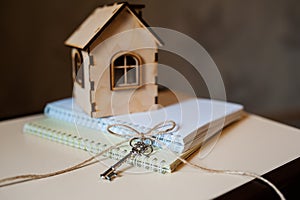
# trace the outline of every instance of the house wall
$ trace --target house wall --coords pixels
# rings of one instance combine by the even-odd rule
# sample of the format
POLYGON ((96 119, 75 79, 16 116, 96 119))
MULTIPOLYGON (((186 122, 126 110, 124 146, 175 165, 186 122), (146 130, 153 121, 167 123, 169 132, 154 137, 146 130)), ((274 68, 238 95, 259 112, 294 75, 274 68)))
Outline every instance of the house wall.
POLYGON ((74 80, 73 79, 74 84, 73 89, 73 95, 75 98, 76 103, 80 105, 83 110, 88 113, 91 113, 92 109, 91 111, 90 95, 90 91, 91 87, 89 79, 90 58, 88 53, 84 51, 81 51, 83 61, 82 65, 83 69, 83 87, 82 87, 74 80))
POLYGON ((91 91, 91 101, 94 106, 92 112, 94 117, 98 117, 135 112, 149 110, 155 103, 155 98, 157 95, 157 85, 155 85, 155 81, 157 74, 157 64, 155 60, 155 54, 157 51, 157 45, 152 34, 146 29, 126 10, 123 10, 105 30, 101 35, 90 47, 90 54, 93 58, 94 65, 90 69, 90 80, 94 86, 94 90, 91 91), (121 51, 130 51, 139 55, 142 59, 141 72, 142 80, 141 87, 134 89, 130 89, 114 91, 111 90, 110 71, 110 66, 111 58, 121 51))

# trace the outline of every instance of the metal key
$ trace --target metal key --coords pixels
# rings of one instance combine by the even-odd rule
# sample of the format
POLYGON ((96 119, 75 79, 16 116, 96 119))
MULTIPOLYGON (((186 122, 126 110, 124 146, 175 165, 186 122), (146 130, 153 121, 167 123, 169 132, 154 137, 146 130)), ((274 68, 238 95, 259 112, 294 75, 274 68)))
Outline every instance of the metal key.
POLYGON ((130 158, 133 157, 133 158, 138 155, 143 155, 147 156, 151 154, 153 151, 153 146, 152 148, 153 142, 153 140, 149 138, 141 137, 142 138, 134 137, 136 138, 132 138, 129 143, 132 148, 131 151, 115 164, 110 167, 110 168, 100 175, 101 178, 104 179, 111 181, 113 178, 117 177, 117 173, 116 170, 118 168, 130 158))

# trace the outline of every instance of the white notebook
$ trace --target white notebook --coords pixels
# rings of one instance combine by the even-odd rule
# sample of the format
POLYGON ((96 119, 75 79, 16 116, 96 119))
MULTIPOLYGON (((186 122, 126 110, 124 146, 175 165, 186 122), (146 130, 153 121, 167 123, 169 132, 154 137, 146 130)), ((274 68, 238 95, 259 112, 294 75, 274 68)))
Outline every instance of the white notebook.
MULTIPOLYGON (((136 113, 125 115, 115 116, 103 118, 92 118, 82 111, 72 98, 68 98, 47 104, 45 108, 45 113, 47 116, 66 121, 76 123, 93 129, 97 129, 107 133, 106 127, 111 124, 126 124, 142 132, 145 132, 157 124, 167 120, 172 120, 176 122, 177 126, 177 130, 169 134, 165 134, 157 135, 156 138, 163 142, 170 149, 178 153, 182 153, 191 148, 210 138, 217 133, 223 128, 229 124, 237 120, 242 116, 244 106, 237 104, 207 99, 191 99, 156 110, 151 110, 147 112, 136 113)), ((123 129, 119 130, 120 134, 125 133, 123 129)))

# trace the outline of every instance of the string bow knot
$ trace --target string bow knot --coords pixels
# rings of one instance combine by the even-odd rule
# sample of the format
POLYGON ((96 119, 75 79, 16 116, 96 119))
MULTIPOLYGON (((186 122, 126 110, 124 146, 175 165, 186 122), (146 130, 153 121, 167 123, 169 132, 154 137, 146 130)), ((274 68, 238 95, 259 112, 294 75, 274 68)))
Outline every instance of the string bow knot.
POLYGON ((139 141, 144 143, 147 144, 152 147, 154 145, 155 139, 157 135, 169 133, 174 130, 176 126, 175 122, 171 120, 168 120, 163 122, 159 123, 145 133, 141 132, 130 126, 125 124, 116 124, 108 125, 107 130, 110 134, 123 138, 129 138, 130 142, 129 141, 130 146, 134 147, 134 143, 139 141), (121 127, 129 130, 132 134, 125 133, 121 133, 121 134, 113 130, 114 128, 118 128, 119 131, 121 127))
MULTIPOLYGON (((176 124, 174 121, 166 121, 158 124, 148 131, 146 133, 140 132, 130 126, 123 124, 113 124, 108 126, 107 129, 108 132, 119 137, 126 138, 130 137, 129 145, 132 147, 131 151, 117 162, 117 163, 113 165, 103 173, 99 175, 103 179, 111 181, 114 178, 118 176, 116 169, 129 159, 133 158, 137 155, 141 155, 148 156, 153 152, 153 147, 155 136, 153 135, 158 134, 167 133, 175 128, 176 124), (120 127, 130 130, 133 134, 120 134, 117 132, 113 131, 114 128, 117 128, 120 127)), ((119 145, 114 145, 115 147, 119 145)), ((120 131, 120 128, 117 130, 120 131)))

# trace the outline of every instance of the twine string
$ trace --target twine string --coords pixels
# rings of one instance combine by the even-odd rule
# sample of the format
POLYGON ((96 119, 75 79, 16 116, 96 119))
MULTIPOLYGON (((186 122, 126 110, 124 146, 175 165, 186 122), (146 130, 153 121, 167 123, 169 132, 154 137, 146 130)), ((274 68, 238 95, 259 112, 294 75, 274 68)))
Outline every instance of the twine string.
POLYGON ((78 169, 98 162, 98 160, 96 160, 96 158, 102 155, 120 145, 126 142, 128 142, 128 139, 125 140, 120 142, 114 145, 107 148, 95 155, 85 160, 84 161, 70 167, 60 170, 48 173, 42 174, 31 174, 19 175, 6 178, 0 179, 0 188, 3 187, 11 185, 29 181, 46 178, 59 175, 62 174, 73 171, 78 169))
POLYGON ((123 124, 115 124, 111 125, 107 128, 110 133, 117 136, 122 137, 122 134, 117 133, 110 130, 110 128, 118 126, 120 127, 124 127, 131 130, 132 132, 136 133, 136 136, 140 135, 141 137, 148 136, 146 137, 152 136, 151 139, 155 140, 162 148, 167 150, 173 154, 178 159, 185 164, 193 168, 199 169, 207 173, 214 174, 223 174, 241 176, 253 178, 256 178, 263 182, 272 188, 280 198, 281 200, 285 200, 284 196, 281 192, 273 183, 259 175, 255 173, 251 172, 235 170, 223 170, 215 169, 204 167, 195 163, 193 163, 181 157, 177 154, 170 150, 167 145, 163 143, 155 137, 153 137, 154 135, 163 134, 167 133, 171 131, 176 127, 176 123, 175 122, 170 120, 170 121, 163 122, 156 125, 144 134, 144 133, 138 131, 130 126, 123 124), (167 127, 167 128, 163 130, 159 130, 164 128, 167 127), (154 132, 157 131, 159 132, 154 132))
POLYGON ((73 171, 78 169, 92 164, 97 163, 96 158, 113 149, 135 137, 148 138, 151 140, 155 140, 161 147, 163 149, 165 149, 172 153, 178 159, 185 164, 193 168, 202 170, 207 173, 214 174, 222 174, 242 176, 246 177, 255 178, 263 182, 272 188, 280 198, 281 200, 285 200, 284 195, 280 191, 273 183, 259 175, 255 173, 251 172, 235 170, 223 170, 207 168, 192 162, 188 161, 169 149, 166 144, 163 143, 155 137, 155 135, 164 134, 168 133, 176 128, 176 122, 169 120, 158 124, 145 133, 143 133, 135 129, 130 126, 123 124, 112 124, 107 127, 107 131, 111 134, 119 137, 126 138, 126 139, 120 142, 109 147, 95 155, 82 162, 75 165, 62 170, 44 174, 33 174, 21 175, 0 179, 0 187, 3 187, 23 182, 28 181, 46 178, 62 174, 73 171), (118 127, 122 127, 130 130, 135 134, 121 134, 112 130, 112 129, 118 127))
POLYGON ((225 170, 215 169, 204 167, 195 163, 188 161, 172 151, 163 143, 155 138, 154 139, 155 141, 160 144, 162 148, 167 150, 173 154, 178 159, 183 163, 193 168, 202 170, 203 171, 210 174, 223 174, 232 175, 241 176, 259 179, 259 180, 263 182, 269 186, 274 190, 281 200, 285 200, 285 198, 281 191, 271 182, 267 179, 263 177, 258 174, 252 172, 236 170, 225 170))

